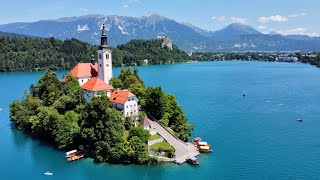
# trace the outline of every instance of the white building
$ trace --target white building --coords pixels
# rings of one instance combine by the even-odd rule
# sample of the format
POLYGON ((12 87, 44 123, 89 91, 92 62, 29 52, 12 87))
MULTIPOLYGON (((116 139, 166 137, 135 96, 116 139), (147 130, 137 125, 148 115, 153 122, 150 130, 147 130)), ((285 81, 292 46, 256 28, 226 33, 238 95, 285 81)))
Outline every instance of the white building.
POLYGON ((113 107, 119 110, 123 113, 124 117, 137 117, 139 112, 138 102, 139 102, 138 98, 132 93, 130 91, 126 90, 120 90, 118 89, 111 93, 111 97, 109 99, 113 107))
POLYGON ((109 48, 107 40, 107 36, 105 32, 105 28, 103 24, 101 39, 101 43, 97 52, 98 56, 98 63, 79 63, 71 70, 70 74, 77 79, 82 89, 84 89, 84 97, 86 101, 89 101, 93 96, 97 96, 100 91, 106 92, 107 96, 110 97, 113 86, 109 85, 109 81, 112 77, 112 58, 111 51, 109 48))
POLYGON ((112 77, 112 52, 109 48, 107 41, 107 37, 105 31, 104 24, 103 27, 101 38, 101 43, 97 52, 98 56, 98 74, 99 78, 108 84, 109 84, 109 81, 112 77))
POLYGON ((97 77, 93 77, 95 78, 92 78, 87 82, 83 85, 82 84, 81 88, 84 89, 84 98, 87 103, 93 96, 98 96, 99 94, 99 92, 106 93, 106 95, 110 98, 112 90, 114 89, 112 86, 106 83, 97 77))

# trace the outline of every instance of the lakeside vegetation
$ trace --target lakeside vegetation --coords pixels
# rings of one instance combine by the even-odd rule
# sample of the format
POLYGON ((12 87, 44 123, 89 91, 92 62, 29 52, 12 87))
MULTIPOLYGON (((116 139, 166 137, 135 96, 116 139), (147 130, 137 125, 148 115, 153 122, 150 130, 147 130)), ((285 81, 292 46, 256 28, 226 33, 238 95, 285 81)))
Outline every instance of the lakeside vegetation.
MULTIPOLYGON (((99 47, 74 39, 60 40, 53 38, 39 38, 7 33, 0 33, 0 72, 23 71, 35 71, 48 69, 55 70, 61 70, 72 69, 78 62, 91 62, 92 58, 92 55, 96 56, 96 49, 99 47)), ((172 51, 166 47, 162 48, 162 40, 132 40, 126 44, 120 45, 111 49, 113 52, 113 67, 143 65, 147 59, 148 64, 157 64, 178 63, 192 61, 210 61, 233 60, 247 60, 270 61, 275 61, 278 53, 258 52, 196 52, 191 56, 174 45, 172 51)), ((298 53, 289 53, 298 58, 298 61, 304 63, 308 63, 320 67, 320 53, 314 53, 316 57, 304 56, 306 53, 296 52, 298 53)), ((93 57, 94 61, 98 58, 93 57)))
MULTIPOLYGON (((25 97, 15 101, 10 104, 10 117, 13 124, 20 130, 34 137, 49 142, 58 148, 67 150, 76 149, 80 146, 84 147, 87 155, 94 158, 98 162, 125 163, 154 163, 158 161, 153 156, 149 156, 147 148, 147 143, 150 136, 149 132, 140 125, 135 127, 132 118, 123 118, 122 113, 112 107, 107 96, 103 95, 97 97, 93 97, 88 103, 84 103, 83 92, 77 80, 68 74, 65 81, 60 81, 55 73, 48 70, 39 80, 37 84, 30 86, 30 93, 25 92, 25 97)), ((112 84, 121 88, 127 88, 137 95, 147 112, 157 117, 161 117, 161 121, 167 121, 167 126, 172 128, 179 137, 186 141, 190 138, 193 126, 186 123, 187 119, 173 95, 165 94, 160 87, 149 87, 145 88, 144 83, 138 74, 138 70, 133 71, 130 69, 122 69, 120 75, 112 79, 112 84), (162 108, 159 114, 155 114, 160 106, 162 108)), ((139 116, 139 121, 146 115, 142 112, 139 116)))

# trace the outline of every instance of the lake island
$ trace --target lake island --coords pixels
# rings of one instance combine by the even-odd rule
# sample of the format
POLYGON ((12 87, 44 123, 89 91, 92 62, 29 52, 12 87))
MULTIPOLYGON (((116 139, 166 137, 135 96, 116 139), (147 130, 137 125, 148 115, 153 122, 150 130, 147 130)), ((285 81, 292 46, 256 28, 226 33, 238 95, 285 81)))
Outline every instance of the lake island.
POLYGON ((183 164, 189 156, 196 156, 200 153, 195 145, 187 142, 191 137, 193 125, 187 123, 187 118, 173 95, 164 93, 161 87, 145 87, 143 80, 139 77, 138 70, 129 68, 122 69, 118 77, 113 77, 112 68, 112 52, 109 48, 104 26, 103 24, 100 47, 97 52, 98 62, 93 60, 89 63, 78 63, 65 78, 59 79, 55 73, 47 70, 44 76, 40 78, 37 84, 30 86, 30 93, 25 92, 25 98, 11 103, 10 108, 10 119, 18 129, 36 138, 40 138, 60 149, 69 150, 78 149, 82 154, 93 158, 99 162, 124 163, 155 163, 159 161, 172 161, 183 164))

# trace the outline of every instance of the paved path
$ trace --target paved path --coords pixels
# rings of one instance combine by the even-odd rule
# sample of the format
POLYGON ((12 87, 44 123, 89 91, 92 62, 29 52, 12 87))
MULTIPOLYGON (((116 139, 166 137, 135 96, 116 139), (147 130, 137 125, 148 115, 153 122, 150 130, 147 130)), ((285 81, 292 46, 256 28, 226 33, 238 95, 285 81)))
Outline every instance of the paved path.
POLYGON ((193 156, 195 156, 199 155, 199 152, 195 149, 197 149, 196 146, 190 143, 186 143, 182 141, 170 133, 165 127, 161 126, 158 122, 149 120, 150 121, 150 125, 152 129, 157 131, 157 133, 161 135, 167 142, 175 148, 175 162, 179 164, 184 163, 190 154, 193 156))

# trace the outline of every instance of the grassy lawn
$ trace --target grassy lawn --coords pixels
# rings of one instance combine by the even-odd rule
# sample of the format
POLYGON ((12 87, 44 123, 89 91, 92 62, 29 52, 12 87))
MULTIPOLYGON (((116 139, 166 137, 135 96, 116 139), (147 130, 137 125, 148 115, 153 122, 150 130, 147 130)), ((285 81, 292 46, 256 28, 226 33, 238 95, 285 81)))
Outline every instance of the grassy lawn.
POLYGON ((170 152, 174 152, 174 147, 172 147, 169 143, 165 142, 161 142, 154 144, 150 146, 150 149, 154 151, 161 151, 170 152))
POLYGON ((150 141, 155 140, 160 138, 162 137, 158 134, 154 134, 156 135, 152 135, 149 139, 150 141))

